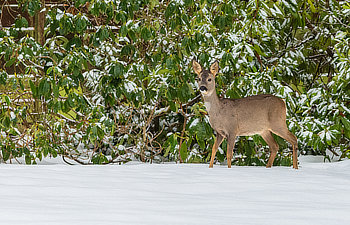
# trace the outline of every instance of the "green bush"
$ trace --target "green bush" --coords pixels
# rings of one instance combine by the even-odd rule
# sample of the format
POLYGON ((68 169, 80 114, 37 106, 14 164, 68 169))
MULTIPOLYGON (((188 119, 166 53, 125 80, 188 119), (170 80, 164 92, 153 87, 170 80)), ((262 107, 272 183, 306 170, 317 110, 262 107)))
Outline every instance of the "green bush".
MULTIPOLYGON (((288 127, 298 137, 300 153, 325 155, 329 151, 339 154, 341 158, 350 157, 350 101, 349 34, 350 4, 343 1, 221 1, 211 0, 191 1, 126 0, 116 1, 74 0, 69 8, 46 7, 45 44, 41 45, 19 28, 29 26, 25 18, 19 18, 11 29, 0 31, 0 59, 2 63, 0 70, 1 107, 0 111, 1 147, 1 157, 6 161, 24 156, 26 163, 34 163, 44 157, 59 155, 83 164, 93 163, 100 164, 138 160, 150 162, 155 161, 208 162, 215 138, 195 83, 195 76, 189 65, 192 58, 196 57, 201 64, 207 67, 216 59, 220 61, 220 72, 216 79, 218 92, 222 97, 238 98, 260 93, 272 93, 285 99, 288 110, 288 127)), ((265 165, 268 158, 265 142, 258 136, 240 137, 236 144, 233 163, 239 165, 265 165)), ((280 138, 276 138, 281 147, 275 165, 291 165, 291 153, 286 142, 280 138)), ((45 7, 37 0, 21 0, 22 9, 33 15, 45 7)), ((222 163, 225 159, 226 143, 224 142, 216 157, 222 163)))

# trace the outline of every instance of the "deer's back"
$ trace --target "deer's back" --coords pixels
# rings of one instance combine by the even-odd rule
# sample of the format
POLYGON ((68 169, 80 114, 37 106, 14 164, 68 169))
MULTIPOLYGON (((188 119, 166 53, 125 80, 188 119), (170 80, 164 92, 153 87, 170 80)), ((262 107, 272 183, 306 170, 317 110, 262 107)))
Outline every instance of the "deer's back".
POLYGON ((257 95, 239 99, 220 99, 220 105, 216 111, 209 114, 211 125, 217 131, 226 134, 233 132, 240 136, 259 134, 263 131, 269 129, 274 124, 285 124, 286 118, 286 107, 283 100, 275 96, 267 94, 257 95))

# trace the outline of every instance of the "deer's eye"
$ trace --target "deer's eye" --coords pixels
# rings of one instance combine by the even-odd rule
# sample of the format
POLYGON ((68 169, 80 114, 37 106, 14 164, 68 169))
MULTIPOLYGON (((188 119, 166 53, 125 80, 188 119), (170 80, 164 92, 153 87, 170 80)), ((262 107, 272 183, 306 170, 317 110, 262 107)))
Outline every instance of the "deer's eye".
POLYGON ((198 81, 201 81, 201 78, 198 78, 198 81))
POLYGON ((209 77, 208 82, 211 82, 213 80, 210 78, 209 77))

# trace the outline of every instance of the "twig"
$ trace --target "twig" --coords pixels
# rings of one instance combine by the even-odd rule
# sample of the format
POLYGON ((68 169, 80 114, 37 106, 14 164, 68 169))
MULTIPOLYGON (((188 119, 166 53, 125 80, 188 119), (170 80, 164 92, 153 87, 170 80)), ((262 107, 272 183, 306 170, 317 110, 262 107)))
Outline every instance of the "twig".
POLYGON ((69 162, 66 160, 64 155, 62 155, 62 157, 63 161, 69 165, 76 165, 69 162))
POLYGON ((187 107, 185 113, 182 107, 182 104, 181 107, 182 114, 184 117, 184 121, 182 130, 180 138, 179 149, 179 155, 180 163, 183 163, 183 159, 181 157, 181 147, 183 143, 185 128, 186 130, 187 118, 186 114, 187 110, 187 107))

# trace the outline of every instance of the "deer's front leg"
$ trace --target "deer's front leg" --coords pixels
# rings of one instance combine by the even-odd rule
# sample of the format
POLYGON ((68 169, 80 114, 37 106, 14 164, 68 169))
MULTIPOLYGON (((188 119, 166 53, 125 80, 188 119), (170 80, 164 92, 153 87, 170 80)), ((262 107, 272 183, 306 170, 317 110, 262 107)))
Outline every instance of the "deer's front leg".
POLYGON ((213 145, 211 157, 209 168, 212 168, 213 166, 214 161, 216 153, 218 149, 218 148, 222 142, 223 140, 223 136, 218 133, 217 132, 217 137, 216 137, 214 145, 213 145))

